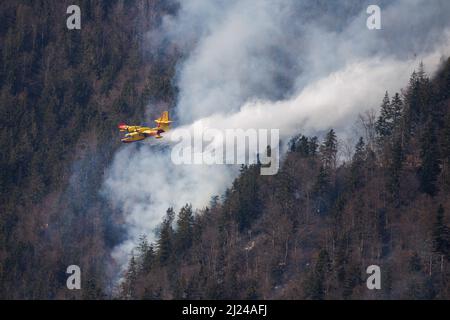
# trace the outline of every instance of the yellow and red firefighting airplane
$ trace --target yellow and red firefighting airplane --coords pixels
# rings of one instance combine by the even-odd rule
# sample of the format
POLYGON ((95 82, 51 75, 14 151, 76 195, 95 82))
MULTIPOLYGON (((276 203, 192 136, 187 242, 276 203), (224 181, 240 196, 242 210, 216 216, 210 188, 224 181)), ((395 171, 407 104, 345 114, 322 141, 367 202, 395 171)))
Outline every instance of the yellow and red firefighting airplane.
POLYGON ((118 125, 119 130, 122 132, 129 132, 120 140, 124 143, 129 143, 144 140, 145 138, 154 136, 156 139, 162 138, 161 133, 167 132, 169 130, 169 126, 172 121, 170 121, 168 111, 164 111, 160 118, 156 119, 157 127, 152 128, 148 127, 140 126, 129 126, 123 123, 118 125))

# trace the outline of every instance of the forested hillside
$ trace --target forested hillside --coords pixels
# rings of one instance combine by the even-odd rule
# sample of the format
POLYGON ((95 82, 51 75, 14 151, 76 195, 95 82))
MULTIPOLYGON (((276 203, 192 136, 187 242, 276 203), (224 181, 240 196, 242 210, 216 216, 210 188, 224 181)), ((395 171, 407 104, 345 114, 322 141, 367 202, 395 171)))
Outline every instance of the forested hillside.
POLYGON ((40 299, 51 298, 102 298, 110 284, 109 251, 121 238, 119 217, 98 194, 103 173, 120 141, 115 130, 120 121, 143 121, 146 104, 152 103, 155 116, 162 109, 172 105, 174 94, 171 82, 174 71, 176 51, 159 56, 148 51, 144 45, 147 32, 159 24, 162 16, 175 10, 170 1, 151 0, 139 1, 78 1, 82 14, 82 30, 68 30, 66 26, 67 7, 73 3, 69 1, 30 1, 2 0, 0 4, 0 268, 0 298, 40 299), (66 268, 72 264, 79 264, 83 271, 83 292, 66 290, 66 268))
POLYGON ((450 299, 450 294, 450 196, 450 58, 431 82, 421 64, 402 93, 386 93, 379 111, 361 115, 359 121, 365 135, 359 139, 351 154, 338 161, 338 151, 344 148, 333 130, 329 131, 321 142, 317 137, 296 136, 289 142, 290 149, 278 174, 274 176, 260 176, 258 164, 243 167, 239 176, 222 198, 214 197, 207 209, 197 210, 188 204, 176 214, 170 207, 159 229, 156 243, 149 243, 144 235, 131 260, 121 290, 122 298, 135 299, 352 299, 374 298, 381 299, 450 299), (380 265, 382 274, 382 289, 371 291, 366 288, 366 268, 371 264, 380 265))
MULTIPOLYGON (((99 193, 105 173, 120 143, 117 125, 121 122, 139 123, 152 119, 162 111, 173 108, 177 101, 176 68, 188 53, 151 32, 160 27, 163 16, 175 14, 179 8, 169 0, 85 0, 79 1, 1 0, 0 8, 0 299, 328 299, 401 298, 450 300, 450 59, 442 63, 439 71, 431 80, 420 64, 403 91, 386 93, 379 110, 360 115, 358 123, 363 133, 353 146, 345 145, 331 128, 324 137, 309 137, 300 133, 291 139, 277 176, 261 176, 259 164, 242 167, 240 174, 225 194, 214 196, 207 208, 194 208, 188 203, 177 213, 170 207, 157 231, 156 242, 150 243, 144 235, 135 249, 117 295, 117 266, 111 257, 111 250, 125 240, 124 216, 99 193), (382 274, 382 290, 368 291, 366 285, 366 267, 373 264, 380 265, 382 274), (66 290, 67 266, 77 264, 82 269, 82 290, 66 290), (67 6, 78 3, 82 11, 81 30, 67 30, 67 6)), ((324 9, 335 12, 329 1, 316 3, 319 17, 324 9)), ((359 13, 361 5, 349 3, 339 10, 359 13)), ((324 23, 338 23, 324 15, 324 23)))

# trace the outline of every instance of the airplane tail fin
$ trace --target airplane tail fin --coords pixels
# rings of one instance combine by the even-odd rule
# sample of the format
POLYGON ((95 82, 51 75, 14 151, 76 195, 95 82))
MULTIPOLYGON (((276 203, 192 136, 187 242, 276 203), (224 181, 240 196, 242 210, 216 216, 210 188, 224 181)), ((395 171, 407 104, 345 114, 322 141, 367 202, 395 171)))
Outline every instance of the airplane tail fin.
POLYGON ((168 111, 164 111, 161 116, 161 117, 155 120, 155 121, 158 125, 158 129, 159 128, 165 132, 167 132, 169 129, 170 123, 172 123, 169 118, 169 113, 168 111))

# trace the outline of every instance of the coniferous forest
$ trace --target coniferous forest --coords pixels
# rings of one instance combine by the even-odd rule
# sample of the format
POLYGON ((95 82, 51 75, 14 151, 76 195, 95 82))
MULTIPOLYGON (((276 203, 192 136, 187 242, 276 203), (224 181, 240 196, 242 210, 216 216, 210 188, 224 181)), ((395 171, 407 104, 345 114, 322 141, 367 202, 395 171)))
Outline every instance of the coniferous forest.
POLYGON ((66 32, 65 14, 69 1, 3 1, 0 7, 0 299, 405 299, 450 299, 450 57, 443 61, 435 74, 429 76, 420 62, 400 92, 387 92, 380 100, 380 109, 353 115, 363 134, 350 146, 344 144, 335 130, 330 129, 322 136, 308 136, 301 132, 291 138, 277 175, 261 176, 259 164, 243 165, 238 176, 224 194, 214 196, 205 208, 196 208, 188 203, 178 211, 169 206, 157 230, 155 241, 150 241, 152 230, 142 236, 139 244, 133 251, 122 280, 118 285, 112 267, 111 250, 124 239, 124 222, 120 211, 98 193, 106 169, 120 146, 116 126, 123 119, 139 122, 147 114, 146 107, 150 100, 152 118, 163 110, 175 108, 178 90, 174 81, 177 63, 184 58, 177 48, 169 45, 157 52, 143 44, 148 31, 160 24, 163 17, 177 12, 177 4, 164 0, 80 1, 83 14, 83 32, 66 32), (68 292, 66 267, 76 262, 84 270, 82 290, 68 292), (381 290, 366 290, 366 268, 371 265, 381 266, 383 283, 381 290))
POLYGON ((450 299, 450 225, 448 220, 450 181, 450 58, 433 80, 428 78, 420 64, 403 93, 385 94, 378 113, 366 113, 358 120, 365 129, 365 136, 359 139, 350 158, 339 165, 336 160, 339 147, 337 134, 331 129, 322 140, 300 134, 290 140, 289 149, 279 173, 272 177, 260 176, 258 165, 243 166, 240 175, 222 197, 213 197, 209 206, 203 210, 196 210, 188 204, 176 213, 170 207, 160 227, 156 243, 149 243, 144 235, 130 261, 122 291, 122 297, 133 299, 420 299, 450 299), (366 268, 373 264, 384 270, 382 291, 371 292, 366 289, 366 268))
POLYGON ((121 240, 121 221, 119 215, 98 194, 104 169, 121 142, 115 139, 117 124, 124 119, 135 121, 141 118, 149 99, 161 105, 172 104, 173 92, 171 81, 174 70, 175 51, 161 60, 156 54, 153 61, 140 44, 147 30, 158 23, 162 15, 175 9, 166 1, 83 1, 80 7, 83 13, 83 29, 67 32, 65 12, 71 1, 2 1, 0 5, 0 132, 1 150, 0 163, 0 298, 17 299, 69 298, 102 298, 110 280, 105 262, 109 259, 109 250, 121 240), (86 273, 83 293, 67 291, 65 269, 75 261, 82 261, 80 266, 86 273))

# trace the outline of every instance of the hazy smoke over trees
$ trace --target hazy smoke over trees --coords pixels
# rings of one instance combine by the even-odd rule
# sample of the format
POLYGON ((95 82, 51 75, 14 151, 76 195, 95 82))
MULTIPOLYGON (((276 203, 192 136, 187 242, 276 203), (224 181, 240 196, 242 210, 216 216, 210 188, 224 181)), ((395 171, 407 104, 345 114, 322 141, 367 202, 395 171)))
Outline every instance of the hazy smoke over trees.
MULTIPOLYGON (((344 132, 353 124, 358 113, 377 107, 387 88, 391 92, 399 91, 421 60, 430 74, 437 68, 442 57, 450 53, 449 21, 450 3, 446 1, 341 1, 335 2, 283 0, 273 1, 242 0, 224 1, 188 0, 180 2, 177 16, 166 16, 159 29, 148 33, 147 41, 150 47, 159 49, 174 45, 183 52, 175 81, 179 89, 178 103, 175 109, 175 126, 189 126, 200 120, 205 127, 228 128, 279 128, 281 136, 285 138, 297 133, 320 133, 332 127, 344 132), (381 8, 382 30, 369 30, 366 26, 368 4, 378 4, 381 8)), ((155 142, 149 144, 124 146, 117 154, 104 183, 103 193, 117 206, 123 209, 129 239, 112 253, 121 265, 125 263, 138 236, 143 233, 150 234, 171 205, 177 210, 188 201, 195 207, 206 206, 212 195, 221 194, 233 179, 237 168, 224 166, 175 166, 170 159, 170 148, 154 146, 155 142)))

